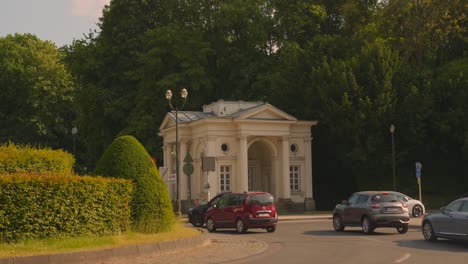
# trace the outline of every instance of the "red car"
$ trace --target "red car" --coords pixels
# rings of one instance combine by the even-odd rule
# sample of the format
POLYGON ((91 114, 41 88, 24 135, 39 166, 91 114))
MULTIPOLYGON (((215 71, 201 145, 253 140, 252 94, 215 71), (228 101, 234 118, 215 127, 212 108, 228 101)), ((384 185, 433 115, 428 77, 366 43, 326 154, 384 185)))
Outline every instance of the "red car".
POLYGON ((266 192, 247 192, 245 193, 231 193, 224 195, 206 211, 205 218, 206 226, 209 232, 215 232, 217 228, 235 228, 238 233, 244 233, 250 228, 263 228, 270 232, 274 232, 278 221, 278 217, 273 195, 266 192))

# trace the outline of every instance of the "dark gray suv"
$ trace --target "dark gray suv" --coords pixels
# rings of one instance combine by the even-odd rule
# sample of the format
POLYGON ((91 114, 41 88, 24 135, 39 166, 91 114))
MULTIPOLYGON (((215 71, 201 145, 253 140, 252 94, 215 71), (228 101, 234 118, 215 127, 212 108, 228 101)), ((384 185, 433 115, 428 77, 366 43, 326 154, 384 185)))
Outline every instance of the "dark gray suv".
POLYGON ((373 233, 374 229, 380 227, 395 227, 400 234, 405 234, 408 230, 408 226, 410 218, 407 206, 395 195, 386 192, 370 191, 354 193, 348 200, 344 200, 341 204, 336 205, 333 211, 333 226, 336 231, 343 231, 346 226, 361 226, 364 233, 368 234, 373 233))

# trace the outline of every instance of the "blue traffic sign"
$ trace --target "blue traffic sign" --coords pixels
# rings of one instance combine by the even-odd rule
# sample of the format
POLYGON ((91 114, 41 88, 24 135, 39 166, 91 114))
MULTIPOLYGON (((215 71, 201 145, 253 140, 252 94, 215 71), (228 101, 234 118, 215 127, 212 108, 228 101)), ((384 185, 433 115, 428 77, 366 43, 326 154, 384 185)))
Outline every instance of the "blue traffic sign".
POLYGON ((422 177, 421 176, 422 165, 421 162, 417 162, 415 163, 416 173, 416 177, 418 178, 422 177))

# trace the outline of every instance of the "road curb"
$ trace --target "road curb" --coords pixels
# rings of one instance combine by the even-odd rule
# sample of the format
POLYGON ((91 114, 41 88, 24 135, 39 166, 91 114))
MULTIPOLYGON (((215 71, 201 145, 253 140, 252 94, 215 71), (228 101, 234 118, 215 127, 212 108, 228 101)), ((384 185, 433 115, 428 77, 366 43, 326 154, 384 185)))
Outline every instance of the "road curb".
POLYGON ((95 264, 112 263, 112 259, 128 258, 171 253, 192 248, 205 246, 209 244, 210 240, 206 232, 199 228, 200 235, 184 239, 163 241, 156 243, 137 244, 106 249, 89 251, 84 251, 64 253, 43 255, 27 256, 0 258, 0 264, 95 264))

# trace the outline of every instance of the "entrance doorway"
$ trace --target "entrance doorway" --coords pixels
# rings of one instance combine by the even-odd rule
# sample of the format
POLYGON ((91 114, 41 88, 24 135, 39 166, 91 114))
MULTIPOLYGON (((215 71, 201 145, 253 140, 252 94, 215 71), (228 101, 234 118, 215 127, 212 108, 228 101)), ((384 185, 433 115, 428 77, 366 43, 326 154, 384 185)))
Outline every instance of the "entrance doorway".
POLYGON ((269 145, 261 141, 256 141, 249 147, 248 152, 248 191, 263 191, 271 193, 273 189, 272 186, 272 159, 273 161, 272 151, 269 145))

